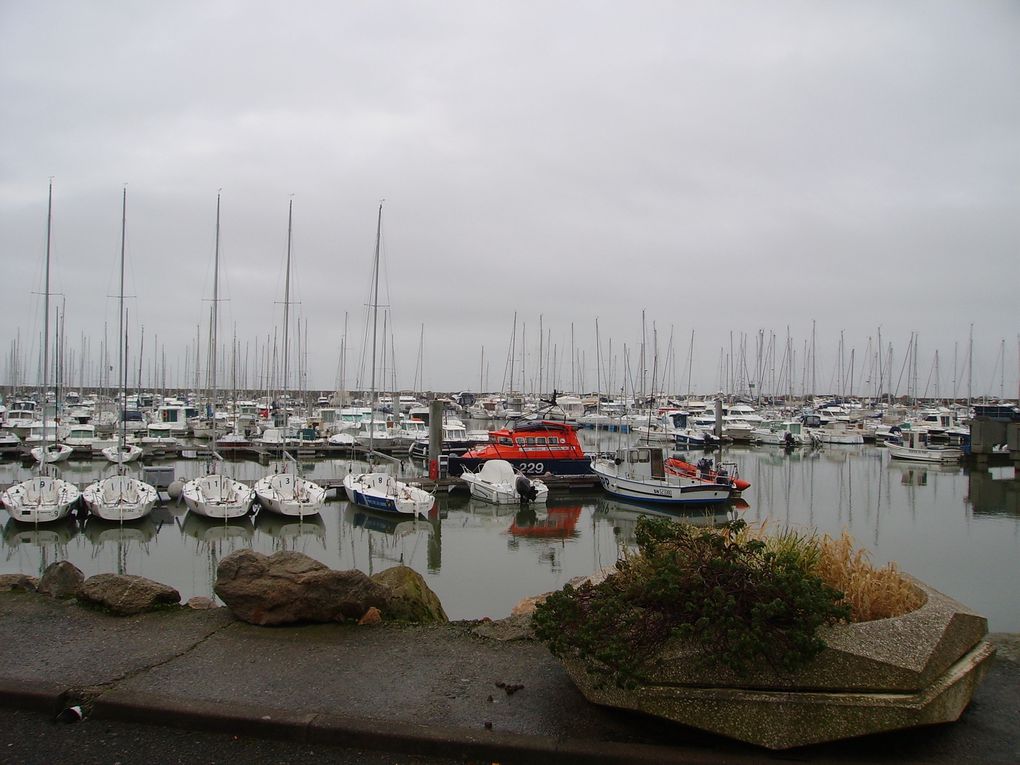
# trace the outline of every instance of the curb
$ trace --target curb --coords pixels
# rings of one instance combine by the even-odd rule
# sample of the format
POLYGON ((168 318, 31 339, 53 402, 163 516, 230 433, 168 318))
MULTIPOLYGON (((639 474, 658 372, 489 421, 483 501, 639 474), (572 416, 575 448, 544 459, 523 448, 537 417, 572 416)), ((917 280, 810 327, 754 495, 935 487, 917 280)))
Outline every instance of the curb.
POLYGON ((300 713, 254 705, 213 703, 127 691, 111 691, 96 699, 91 712, 91 718, 150 724, 181 728, 404 754, 473 760, 547 763, 551 765, 605 763, 684 763, 688 765, 759 762, 758 756, 721 757, 708 751, 694 752, 642 744, 573 741, 546 737, 473 730, 450 726, 424 726, 406 723, 328 714, 300 713))

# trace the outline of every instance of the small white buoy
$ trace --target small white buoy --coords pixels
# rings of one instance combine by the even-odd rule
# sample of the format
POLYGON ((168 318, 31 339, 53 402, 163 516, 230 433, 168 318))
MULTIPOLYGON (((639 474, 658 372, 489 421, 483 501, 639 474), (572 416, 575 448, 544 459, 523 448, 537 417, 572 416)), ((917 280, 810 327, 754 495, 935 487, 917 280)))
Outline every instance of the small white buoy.
POLYGON ((167 488, 167 492, 170 498, 175 500, 179 500, 182 494, 183 486, 183 481, 176 479, 170 483, 167 488))

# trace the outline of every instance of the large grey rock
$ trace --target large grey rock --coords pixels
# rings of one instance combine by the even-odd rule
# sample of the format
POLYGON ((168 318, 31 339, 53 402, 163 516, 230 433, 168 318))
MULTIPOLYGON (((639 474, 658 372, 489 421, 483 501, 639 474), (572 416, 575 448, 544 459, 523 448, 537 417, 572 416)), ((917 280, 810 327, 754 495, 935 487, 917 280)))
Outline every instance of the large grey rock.
POLYGON ((386 609, 388 590, 358 570, 336 571, 304 554, 290 551, 283 551, 266 556, 249 549, 234 552, 222 560, 218 566, 215 593, 231 610, 238 619, 257 625, 272 625, 306 621, 329 622, 360 618, 370 607, 386 609))
POLYGON ((38 579, 28 575, 18 573, 16 574, 6 574, 0 575, 0 592, 19 591, 35 592, 38 585, 38 579))
POLYGON ((37 587, 37 591, 58 598, 67 598, 76 596, 85 580, 84 573, 70 562, 65 560, 52 563, 45 569, 37 587))
POLYGON ((445 623, 449 620, 438 597, 427 585, 423 577, 416 571, 407 566, 399 565, 373 575, 371 580, 388 588, 387 603, 381 610, 384 619, 389 620, 423 623, 445 623))
POLYGON ((773 749, 781 749, 954 720, 962 714, 996 651, 987 640, 987 620, 945 595, 915 580, 928 599, 920 608, 902 616, 862 623, 837 625, 825 631, 826 649, 806 667, 794 673, 778 673, 763 666, 744 678, 696 660, 689 646, 668 643, 649 667, 641 686, 623 690, 587 673, 578 660, 566 660, 563 665, 584 695, 594 703, 639 711, 773 749))
POLYGON ((140 576, 111 574, 98 574, 85 580, 78 594, 79 599, 105 608, 115 615, 132 615, 154 610, 164 606, 178 604, 180 600, 180 594, 176 589, 140 576))

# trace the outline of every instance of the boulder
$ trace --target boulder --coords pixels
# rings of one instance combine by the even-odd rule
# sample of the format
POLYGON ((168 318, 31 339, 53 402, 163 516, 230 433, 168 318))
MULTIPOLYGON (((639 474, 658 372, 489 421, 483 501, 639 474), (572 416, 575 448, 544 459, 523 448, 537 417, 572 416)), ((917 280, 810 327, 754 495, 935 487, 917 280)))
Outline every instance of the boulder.
POLYGON ((199 610, 203 610, 212 609, 217 607, 215 601, 211 598, 203 596, 193 596, 187 601, 186 606, 192 609, 199 610))
POLYGON ((329 622, 360 618, 372 606, 385 610, 389 591, 358 570, 337 571, 299 552, 281 551, 267 557, 248 548, 228 555, 219 563, 214 591, 238 619, 257 625, 272 625, 306 621, 329 622))
POLYGON ((105 608, 117 615, 132 615, 154 610, 167 605, 174 605, 180 603, 180 594, 176 589, 140 576, 111 574, 98 574, 85 580, 78 594, 79 599, 105 608))
POLYGON ((385 587, 388 591, 387 601, 382 610, 384 617, 389 620, 423 623, 445 623, 449 620, 438 597, 427 585, 423 577, 416 571, 406 566, 399 565, 378 573, 371 577, 372 581, 385 587))
POLYGON ((46 594, 56 598, 67 598, 76 596, 85 580, 84 573, 70 562, 65 560, 52 563, 45 569, 37 587, 38 592, 46 594))
POLYGON ((6 574, 0 575, 0 592, 20 591, 35 592, 38 584, 38 579, 28 575, 17 573, 19 574, 6 574))

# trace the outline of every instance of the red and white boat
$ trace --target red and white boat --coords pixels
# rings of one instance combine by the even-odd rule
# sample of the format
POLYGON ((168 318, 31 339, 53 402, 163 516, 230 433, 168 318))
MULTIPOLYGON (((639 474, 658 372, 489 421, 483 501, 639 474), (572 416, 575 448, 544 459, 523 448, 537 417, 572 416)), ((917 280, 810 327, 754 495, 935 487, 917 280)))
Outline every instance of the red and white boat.
POLYGON ((750 482, 740 478, 735 463, 714 463, 712 459, 707 457, 694 464, 675 458, 668 458, 665 463, 665 469, 667 473, 680 476, 697 478, 729 487, 731 496, 739 496, 742 491, 750 487, 750 482))
POLYGON ((475 473, 486 460, 497 459, 508 461, 515 470, 527 475, 584 475, 592 472, 590 458, 586 456, 578 439, 575 426, 561 421, 549 420, 525 420, 489 433, 489 442, 469 450, 462 455, 450 455, 449 460, 449 475, 459 477, 466 469, 475 473))

